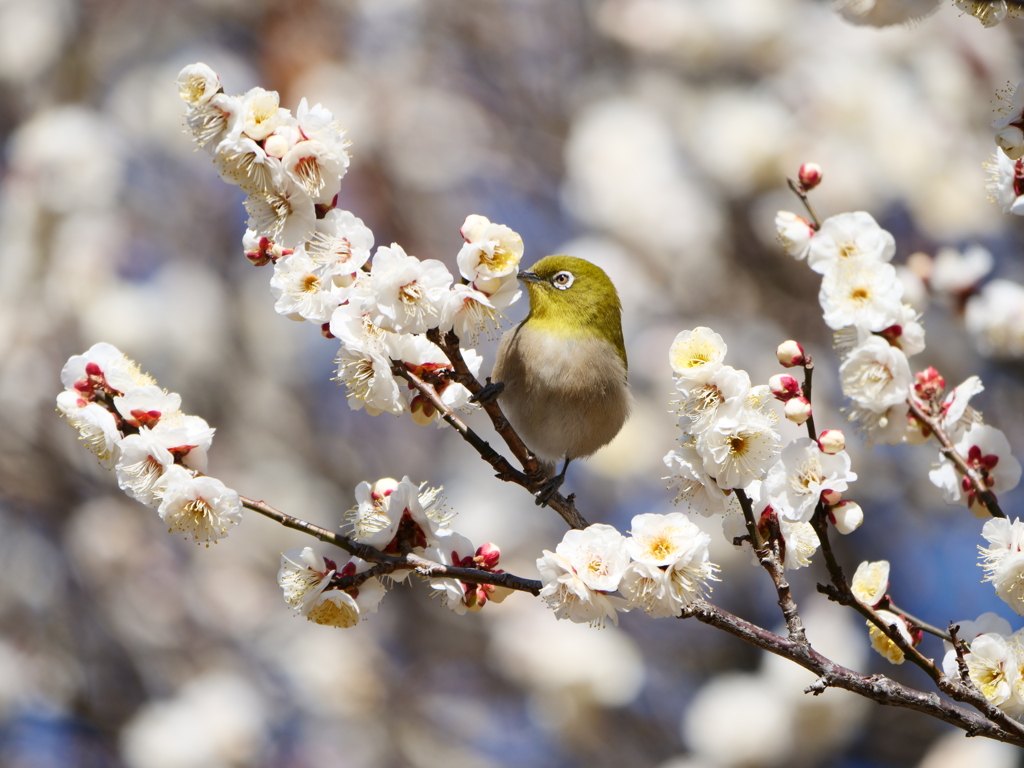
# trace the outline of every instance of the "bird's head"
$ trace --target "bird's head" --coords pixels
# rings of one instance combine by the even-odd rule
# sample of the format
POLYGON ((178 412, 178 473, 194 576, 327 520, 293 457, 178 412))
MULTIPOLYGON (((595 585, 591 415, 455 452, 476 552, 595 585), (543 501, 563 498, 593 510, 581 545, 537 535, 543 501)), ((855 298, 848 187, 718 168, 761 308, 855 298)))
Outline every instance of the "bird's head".
POLYGON ((621 305, 615 286, 601 268, 583 259, 565 255, 554 255, 543 258, 526 271, 518 273, 518 279, 525 284, 529 295, 530 311, 527 322, 550 333, 573 337, 599 336, 614 344, 625 362, 625 352, 621 328, 621 305))

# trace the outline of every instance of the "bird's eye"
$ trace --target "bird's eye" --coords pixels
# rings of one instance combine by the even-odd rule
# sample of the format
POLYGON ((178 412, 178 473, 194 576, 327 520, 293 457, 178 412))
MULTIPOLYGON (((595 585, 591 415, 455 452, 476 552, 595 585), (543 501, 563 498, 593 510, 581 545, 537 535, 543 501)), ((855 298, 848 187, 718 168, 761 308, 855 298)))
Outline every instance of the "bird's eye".
POLYGON ((554 275, 551 281, 554 287, 560 290, 566 290, 574 283, 574 275, 568 271, 561 271, 554 275))

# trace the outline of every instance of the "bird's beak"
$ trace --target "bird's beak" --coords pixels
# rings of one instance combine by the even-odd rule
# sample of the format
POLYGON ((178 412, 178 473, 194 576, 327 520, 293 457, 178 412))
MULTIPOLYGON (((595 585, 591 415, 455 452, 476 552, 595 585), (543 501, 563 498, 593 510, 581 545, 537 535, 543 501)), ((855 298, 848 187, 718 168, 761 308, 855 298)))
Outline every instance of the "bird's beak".
POLYGON ((517 280, 527 283, 539 283, 544 282, 544 279, 532 272, 526 271, 520 271, 517 275, 517 280))

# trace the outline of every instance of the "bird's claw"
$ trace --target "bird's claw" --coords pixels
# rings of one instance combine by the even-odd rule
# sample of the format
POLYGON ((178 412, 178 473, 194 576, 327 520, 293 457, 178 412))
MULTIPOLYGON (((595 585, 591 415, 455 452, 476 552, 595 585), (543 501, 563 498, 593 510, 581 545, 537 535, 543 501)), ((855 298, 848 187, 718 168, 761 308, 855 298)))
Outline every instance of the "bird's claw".
POLYGON ((564 475, 556 475, 545 482, 536 496, 536 505, 541 506, 545 506, 554 498, 564 481, 564 475))
POLYGON ((504 382, 491 382, 488 378, 488 384, 482 388, 474 395, 470 397, 470 402, 488 405, 494 402, 503 391, 505 387, 504 382))

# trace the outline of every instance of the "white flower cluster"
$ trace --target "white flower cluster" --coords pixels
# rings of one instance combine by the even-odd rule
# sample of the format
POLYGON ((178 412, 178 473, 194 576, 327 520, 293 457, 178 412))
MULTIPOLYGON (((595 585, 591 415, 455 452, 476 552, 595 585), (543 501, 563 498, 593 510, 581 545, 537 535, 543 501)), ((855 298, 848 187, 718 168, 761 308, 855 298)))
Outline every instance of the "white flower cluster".
POLYGON ((990 543, 988 548, 981 547, 982 563, 985 573, 985 580, 992 583, 998 596, 1005 602, 1019 615, 1024 615, 1024 532, 1024 523, 1017 519, 1012 522, 1004 518, 993 518, 984 525, 981 535, 990 543))
MULTIPOLYGON (((958 637, 969 645, 969 652, 963 656, 970 679, 990 703, 999 707, 1015 718, 1024 714, 1024 629, 1013 633, 1007 621, 993 613, 984 613, 975 621, 959 621, 958 637)), ((959 680, 961 674, 956 653, 950 642, 944 642, 946 651, 942 664, 943 670, 947 676, 959 680)))
MULTIPOLYGON (((847 533, 859 526, 862 518, 858 505, 842 501, 842 494, 855 479, 840 431, 827 430, 819 441, 799 437, 781 450, 781 439, 776 427, 778 418, 768 403, 777 395, 769 385, 752 386, 748 373, 723 364, 727 348, 721 336, 710 329, 702 327, 679 333, 669 353, 679 402, 681 436, 680 447, 668 453, 664 459, 678 492, 676 503, 685 502, 691 510, 706 516, 725 514, 724 531, 729 541, 747 532, 735 491, 740 488, 749 498, 759 526, 770 517, 777 521, 784 545, 783 560, 788 569, 806 566, 819 543, 809 522, 820 500, 826 503, 840 531, 847 533)), ((792 341, 779 348, 789 365, 802 364, 802 350, 792 341)), ((796 380, 786 376, 787 382, 794 394, 800 389, 796 380)), ((787 402, 787 417, 790 403, 806 399, 794 397, 787 402)))
POLYGON ((631 536, 627 538, 610 525, 594 524, 583 530, 569 530, 553 552, 545 550, 537 563, 544 586, 540 595, 552 608, 558 618, 602 627, 608 619, 617 624, 617 612, 638 608, 655 617, 677 617, 684 608, 705 594, 718 566, 709 561, 708 546, 710 538, 680 512, 666 515, 642 514, 633 518, 631 536))
POLYGON ((140 370, 139 366, 110 344, 97 343, 84 354, 71 357, 60 373, 65 389, 57 398, 57 409, 73 427, 78 429, 84 442, 104 467, 116 470, 119 486, 130 496, 155 509, 171 531, 177 531, 199 543, 215 542, 226 535, 230 525, 239 523, 242 508, 239 495, 215 478, 205 476, 207 454, 215 431, 202 418, 180 412, 181 396, 159 388, 155 380, 140 370))
MULTIPOLYGON (((444 375, 452 366, 441 350, 422 335, 429 330, 454 331, 461 339, 474 344, 481 331, 491 335, 502 319, 502 312, 521 296, 516 277, 523 252, 522 239, 509 228, 477 215, 468 216, 461 231, 465 243, 456 259, 464 284, 458 284, 442 262, 408 255, 399 244, 378 247, 372 258, 373 234, 355 214, 336 208, 341 181, 349 164, 345 134, 325 107, 301 101, 295 114, 280 107, 278 93, 256 87, 241 96, 226 96, 214 71, 199 62, 184 68, 178 76, 179 93, 187 104, 187 122, 198 145, 210 153, 221 178, 247 192, 248 230, 242 243, 248 258, 259 267, 273 263, 271 286, 277 312, 295 320, 313 322, 328 337, 341 339, 336 380, 346 385, 350 406, 372 414, 409 412, 418 424, 435 421, 436 406, 392 373, 392 360, 428 380, 450 409, 468 406, 470 392, 444 375)), ((482 360, 471 348, 462 352, 474 375, 482 360)))
MULTIPOLYGON (((848 417, 857 422, 871 441, 884 444, 923 443, 931 434, 910 413, 908 398, 912 397, 927 410, 934 401, 941 412, 939 423, 960 454, 985 482, 987 489, 997 494, 1015 487, 1020 480, 1021 466, 1010 454, 1009 444, 1001 430, 981 424, 981 415, 968 406, 971 398, 984 389, 979 378, 973 375, 942 399, 946 383, 933 367, 912 376, 908 358, 924 350, 924 331, 913 308, 901 301, 903 288, 890 261, 895 251, 894 239, 864 212, 840 214, 826 219, 817 231, 808 221, 788 212, 779 212, 775 222, 782 246, 793 258, 806 259, 813 270, 824 274, 819 298, 826 323, 834 330, 843 358, 840 370, 843 393, 852 401, 848 417)), ((988 516, 970 481, 962 477, 949 457, 943 456, 929 476, 950 504, 958 502, 966 493, 968 505, 978 514, 988 516)), ((937 274, 952 293, 965 289, 965 282, 956 276, 969 273, 970 288, 990 267, 990 260, 980 254, 969 260, 947 253, 943 262, 957 261, 937 274)))
MULTIPOLYGON (((417 486, 407 476, 400 481, 385 477, 372 485, 360 482, 355 491, 356 505, 345 514, 344 529, 351 539, 392 555, 410 552, 445 565, 499 573, 500 550, 490 542, 476 549, 467 538, 451 530, 449 524, 453 514, 446 509, 439 489, 417 486)), ((354 626, 369 613, 375 612, 386 591, 385 585, 375 576, 367 576, 354 587, 344 588, 333 582, 346 577, 356 577, 372 567, 356 556, 338 564, 308 548, 291 550, 283 554, 278 578, 286 603, 300 615, 316 623, 345 628, 354 626)), ((434 578, 430 582, 454 612, 479 611, 488 601, 501 602, 511 591, 504 588, 464 582, 447 578, 434 578)), ((405 570, 390 573, 392 580, 403 581, 411 571, 405 570)))

